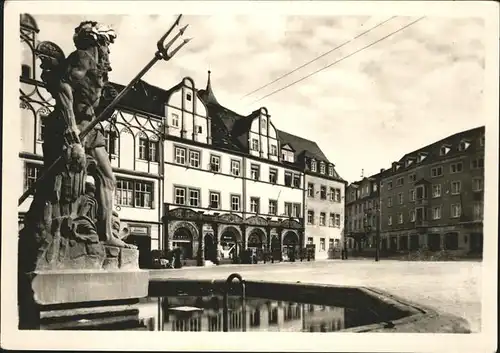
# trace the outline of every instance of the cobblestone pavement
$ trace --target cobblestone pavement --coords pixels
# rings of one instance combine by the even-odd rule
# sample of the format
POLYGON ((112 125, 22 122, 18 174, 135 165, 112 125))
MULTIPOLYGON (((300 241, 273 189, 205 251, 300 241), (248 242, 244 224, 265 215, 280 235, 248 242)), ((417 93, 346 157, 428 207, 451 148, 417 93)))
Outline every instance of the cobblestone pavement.
POLYGON ((151 270, 151 278, 225 279, 229 274, 236 272, 241 274, 246 280, 260 280, 331 284, 375 287, 414 302, 435 308, 443 312, 459 316, 468 319, 472 332, 479 332, 481 323, 481 262, 477 261, 451 262, 411 262, 384 260, 377 262, 370 260, 350 260, 345 261, 337 260, 249 265, 230 265, 203 267, 189 267, 173 270, 151 270))

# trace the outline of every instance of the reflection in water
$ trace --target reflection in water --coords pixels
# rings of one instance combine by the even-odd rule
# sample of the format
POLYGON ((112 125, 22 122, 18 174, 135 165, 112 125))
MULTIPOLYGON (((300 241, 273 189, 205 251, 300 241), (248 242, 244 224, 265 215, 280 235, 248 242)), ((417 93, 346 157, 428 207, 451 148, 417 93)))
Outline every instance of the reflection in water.
MULTIPOLYGON (((351 327, 374 323, 380 320, 377 314, 355 309, 303 303, 279 301, 261 298, 246 298, 245 311, 243 307, 239 296, 230 296, 228 306, 228 321, 229 331, 244 331, 243 322, 247 323, 246 331, 332 332, 351 327), (242 316, 246 314, 246 321, 242 316)), ((155 330, 168 331, 189 331, 194 332, 207 331, 211 332, 222 331, 223 327, 223 296, 211 295, 213 296, 179 296, 156 298, 148 298, 148 302, 141 304, 141 316, 155 322, 155 330)), ((148 326, 152 326, 151 322, 148 326)))

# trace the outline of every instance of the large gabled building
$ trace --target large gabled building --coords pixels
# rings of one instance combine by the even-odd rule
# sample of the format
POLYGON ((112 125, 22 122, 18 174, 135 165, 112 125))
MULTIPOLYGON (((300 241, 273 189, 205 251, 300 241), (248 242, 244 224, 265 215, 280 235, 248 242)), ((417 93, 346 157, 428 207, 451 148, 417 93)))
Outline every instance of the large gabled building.
MULTIPOLYGON (((301 249, 308 243, 315 244, 320 258, 326 242, 337 244, 342 230, 343 181, 316 143, 278 130, 265 106, 246 115, 241 115, 221 105, 214 96, 209 76, 206 89, 198 91, 193 80, 187 77, 170 89, 163 89, 141 81, 119 102, 111 120, 99 125, 105 136, 110 160, 116 177, 115 206, 119 213, 124 227, 131 233, 129 239, 139 246, 141 267, 150 266, 151 250, 182 248, 185 258, 195 260, 201 265, 205 259, 214 259, 217 248, 227 250, 225 254, 237 255, 242 249, 252 248, 270 251, 275 259, 280 259, 292 249, 301 249), (305 222, 307 210, 314 208, 318 218, 324 213, 323 221, 315 228, 305 222), (318 185, 318 205, 311 206, 315 195, 307 197, 307 186, 311 180, 318 185)), ((34 49, 39 41, 39 31, 35 19, 29 15, 21 15, 22 58, 20 79, 21 141, 20 160, 24 174, 24 181, 20 181, 19 194, 33 183, 41 172, 44 119, 53 108, 54 102, 40 78, 40 60, 34 55, 34 49)), ((19 208, 20 228, 31 201, 29 197, 19 208)), ((125 86, 112 82, 118 92, 125 86)))

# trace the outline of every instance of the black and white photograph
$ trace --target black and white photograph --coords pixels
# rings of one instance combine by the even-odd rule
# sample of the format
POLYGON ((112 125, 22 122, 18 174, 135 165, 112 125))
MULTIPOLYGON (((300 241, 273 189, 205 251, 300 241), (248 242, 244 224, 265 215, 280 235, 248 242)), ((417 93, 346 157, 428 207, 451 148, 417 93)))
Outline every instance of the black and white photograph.
POLYGON ((2 347, 12 349, 317 351, 488 352, 497 349, 498 123, 499 43, 498 6, 495 2, 373 1, 67 1, 7 1, 5 5, 2 188, 2 347))

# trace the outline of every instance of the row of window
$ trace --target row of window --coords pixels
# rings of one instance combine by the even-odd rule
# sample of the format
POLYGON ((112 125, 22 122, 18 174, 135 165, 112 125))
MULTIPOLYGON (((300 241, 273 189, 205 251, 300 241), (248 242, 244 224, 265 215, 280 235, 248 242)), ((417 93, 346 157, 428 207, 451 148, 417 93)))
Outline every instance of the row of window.
MULTIPOLYGON (((325 162, 321 162, 323 161, 319 162, 319 172, 322 174, 326 174, 326 166, 325 162)), ((317 161, 313 160, 311 160, 310 163, 310 167, 312 172, 317 172, 317 161)), ((331 165, 329 165, 328 168, 328 175, 332 177, 334 176, 334 167, 331 165)))
POLYGON ((327 187, 323 185, 320 186, 320 190, 319 191, 315 191, 315 187, 313 183, 308 183, 307 192, 308 197, 313 198, 315 198, 316 193, 319 193, 320 197, 320 199, 325 200, 329 199, 328 200, 332 202, 336 202, 340 203, 341 201, 341 189, 337 188, 330 187, 329 193, 327 193, 327 187))
MULTIPOLYGON (((340 246, 339 245, 339 239, 337 239, 329 238, 328 241, 329 245, 329 249, 340 246)), ((320 238, 319 250, 321 251, 325 251, 326 243, 326 238, 320 238)), ((308 237, 307 240, 307 245, 312 245, 314 244, 313 237, 308 237)))
MULTIPOLYGON (((173 128, 179 129, 180 127, 180 122, 179 115, 175 113, 172 113, 171 116, 171 123, 169 127, 175 127, 173 128)), ((202 134, 203 132, 203 126, 201 125, 195 125, 194 130, 197 134, 202 134)), ((191 97, 189 94, 187 96, 191 97)))
MULTIPOLYGON (((412 202, 418 199, 426 198, 426 189, 422 187, 418 188, 409 190, 409 200, 412 202)), ((482 178, 472 178, 472 191, 479 192, 483 190, 484 186, 484 182, 482 178)), ((451 195, 459 195, 462 191, 462 185, 461 181, 451 181, 451 195)), ((442 184, 433 184, 431 187, 431 192, 432 198, 437 198, 442 196, 442 184)), ((398 197, 398 203, 403 205, 404 201, 404 197, 403 193, 399 193, 397 197, 398 197)), ((392 208, 393 202, 392 195, 387 198, 387 206, 392 208)))
MULTIPOLYGON (((175 164, 187 165, 193 168, 201 168, 201 151, 179 147, 175 147, 175 164)), ((301 178, 300 174, 289 171, 285 171, 284 176, 284 185, 292 187, 300 188, 301 178)), ((213 172, 221 172, 221 157, 217 155, 211 154, 210 157, 209 170, 213 172)), ((231 159, 230 164, 230 174, 234 176, 241 176, 241 161, 239 160, 231 159)), ((250 169, 250 175, 251 179, 259 181, 262 180, 261 175, 260 165, 255 164, 251 164, 250 169)), ((277 184, 278 176, 278 169, 274 168, 269 168, 269 182, 273 184, 277 184)))
MULTIPOLYGON (((197 188, 183 187, 174 187, 174 203, 178 205, 197 207, 203 207, 201 201, 201 190, 197 188)), ((301 204, 285 202, 284 205, 284 212, 283 216, 297 217, 301 217, 301 204)), ((221 192, 211 191, 209 193, 209 199, 208 208, 213 209, 221 209, 221 192)), ((237 212, 242 211, 241 195, 234 194, 230 194, 230 210, 237 212)), ((260 214, 261 212, 261 205, 260 198, 256 197, 250 197, 250 212, 260 214)), ((278 201, 276 200, 269 199, 268 204, 268 215, 278 215, 278 201)))
MULTIPOLYGON (((259 152, 263 150, 262 143, 257 139, 252 137, 250 149, 254 151, 258 151, 259 152)), ((278 150, 277 145, 271 144, 270 147, 269 154, 272 156, 278 156, 278 150)), ((288 161, 288 157, 287 159, 284 158, 288 156, 288 155, 282 151, 282 155, 283 159, 288 161)))
MULTIPOLYGON (((463 172, 463 162, 459 162, 450 164, 449 169, 450 174, 455 174, 463 172)), ((481 157, 471 160, 470 165, 470 169, 479 169, 484 168, 484 158, 481 157)), ((444 170, 444 166, 437 166, 432 168, 431 169, 431 177, 434 178, 443 176, 444 170)), ((404 177, 400 177, 396 179, 396 183, 395 187, 399 187, 404 185, 404 177)), ((410 183, 415 182, 416 180, 416 175, 413 173, 408 175, 408 179, 410 183)), ((387 187, 390 191, 393 187, 393 180, 387 181, 387 187)))
MULTIPOLYGON (((340 228, 341 226, 341 215, 336 213, 330 213, 329 215, 329 219, 328 226, 331 227, 336 227, 340 228)), ((311 210, 307 210, 307 224, 312 225, 316 224, 315 223, 315 212, 311 210)), ((320 212, 319 217, 319 225, 322 226, 326 226, 326 213, 324 212, 320 212)))

